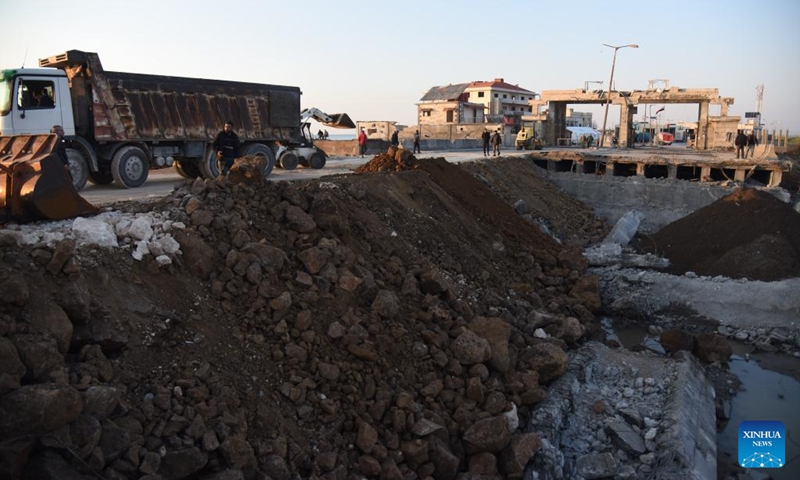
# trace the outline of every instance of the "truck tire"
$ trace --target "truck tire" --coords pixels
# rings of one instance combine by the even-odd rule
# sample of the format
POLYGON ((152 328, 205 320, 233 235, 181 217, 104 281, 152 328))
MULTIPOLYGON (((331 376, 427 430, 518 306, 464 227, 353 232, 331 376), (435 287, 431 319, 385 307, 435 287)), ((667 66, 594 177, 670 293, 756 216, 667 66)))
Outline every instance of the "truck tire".
POLYGON ((266 165, 263 172, 263 176, 266 178, 270 175, 275 165, 276 161, 274 153, 269 146, 259 143, 255 143, 247 146, 244 150, 244 156, 263 156, 266 160, 266 165))
POLYGON ((73 186, 77 191, 81 191, 85 187, 89 174, 89 170, 88 161, 80 151, 75 149, 67 149, 67 156, 69 164, 69 172, 72 179, 73 186))
POLYGON ((200 168, 195 161, 187 160, 177 160, 173 165, 177 173, 182 177, 188 179, 195 179, 201 176, 200 168))
POLYGON ((126 146, 118 150, 113 156, 111 166, 111 171, 115 184, 122 188, 136 188, 144 184, 147 179, 149 172, 149 160, 146 154, 141 148, 134 146, 126 146))
POLYGON ((299 160, 297 155, 293 153, 289 152, 285 152, 280 156, 279 161, 279 165, 282 169, 287 170, 292 170, 296 168, 298 164, 299 160))
POLYGON ((316 152, 310 156, 309 161, 310 166, 314 169, 322 169, 326 163, 326 159, 325 155, 319 152, 316 152))
POLYGON ((96 185, 107 185, 112 184, 114 180, 110 170, 106 167, 107 168, 102 168, 96 172, 90 171, 88 177, 88 181, 96 185))
POLYGON ((218 162, 215 151, 209 148, 209 149, 204 159, 199 166, 199 173, 202 178, 212 180, 218 177, 220 173, 218 162))

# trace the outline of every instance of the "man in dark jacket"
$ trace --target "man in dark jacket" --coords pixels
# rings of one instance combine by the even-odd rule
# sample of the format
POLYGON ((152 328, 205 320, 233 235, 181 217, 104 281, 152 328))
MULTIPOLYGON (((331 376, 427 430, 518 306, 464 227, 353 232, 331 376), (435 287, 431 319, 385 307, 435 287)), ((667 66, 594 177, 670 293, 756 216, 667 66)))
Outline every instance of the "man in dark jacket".
POLYGON ((747 144, 747 137, 742 130, 739 130, 734 142, 736 147, 736 158, 739 159, 741 154, 741 158, 745 158, 745 151, 744 149, 747 144))
POLYGON ((484 129, 484 132, 483 132, 481 137, 483 142, 483 150, 484 156, 489 156, 490 152, 490 143, 491 135, 487 129, 484 129))
POLYGON ((492 141, 493 151, 493 155, 496 156, 500 156, 500 147, 502 143, 502 138, 499 132, 499 130, 497 130, 493 135, 491 141, 492 141))
POLYGON ((398 133, 396 130, 392 133, 391 138, 391 145, 395 147, 398 147, 399 145, 398 133))
POLYGON ((50 132, 58 136, 58 142, 56 146, 56 153, 60 160, 63 165, 65 171, 71 176, 69 169, 69 160, 68 158, 66 141, 64 138, 64 130, 62 126, 58 125, 54 125, 50 132))
POLYGON ((747 155, 744 157, 754 158, 754 152, 755 146, 757 146, 759 142, 754 132, 750 132, 747 138, 747 155))
POLYGON ((212 147, 216 153, 220 174, 223 177, 227 177, 230 169, 233 165, 235 159, 239 157, 239 151, 240 143, 238 137, 233 131, 233 126, 232 122, 226 122, 223 131, 219 132, 212 145, 212 147))

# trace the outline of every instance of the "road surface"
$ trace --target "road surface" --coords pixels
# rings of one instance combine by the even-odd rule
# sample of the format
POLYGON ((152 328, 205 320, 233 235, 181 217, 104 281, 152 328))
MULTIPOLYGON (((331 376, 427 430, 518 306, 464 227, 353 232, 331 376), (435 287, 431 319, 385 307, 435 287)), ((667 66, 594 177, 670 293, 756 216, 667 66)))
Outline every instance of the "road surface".
MULTIPOLYGON (((171 168, 151 171, 147 181, 142 187, 131 189, 118 188, 114 184, 108 185, 94 185, 90 183, 80 192, 85 199, 96 206, 102 206, 121 201, 150 199, 155 200, 168 195, 177 183, 182 183, 185 179, 179 175, 171 168)), ((273 181, 308 180, 328 175, 343 174, 351 173, 354 169, 370 160, 372 156, 362 157, 330 157, 323 169, 298 168, 291 171, 285 171, 276 167, 268 178, 273 181)), ((436 158, 443 157, 452 164, 484 158, 481 150, 461 150, 459 151, 427 151, 417 155, 420 158, 436 158)), ((531 152, 511 150, 502 151, 503 156, 521 156, 531 152)))

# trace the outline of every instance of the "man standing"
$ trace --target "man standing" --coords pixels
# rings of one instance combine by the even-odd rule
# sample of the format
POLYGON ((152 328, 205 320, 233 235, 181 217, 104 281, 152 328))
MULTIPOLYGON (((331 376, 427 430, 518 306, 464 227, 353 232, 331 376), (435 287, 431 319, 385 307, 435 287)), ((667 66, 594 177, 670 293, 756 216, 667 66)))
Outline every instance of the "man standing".
POLYGON ((747 137, 742 130, 739 130, 737 135, 735 139, 736 152, 736 158, 739 159, 741 154, 741 158, 746 158, 744 149, 747 144, 747 137))
POLYGON ((225 123, 223 131, 219 132, 212 145, 212 147, 216 153, 221 178, 226 177, 234 163, 235 159, 239 157, 239 151, 240 143, 238 137, 233 131, 233 125, 230 121, 225 123))
POLYGON ((58 136, 58 142, 56 148, 56 153, 62 163, 64 168, 67 173, 71 175, 69 171, 69 162, 67 153, 66 142, 64 138, 64 131, 62 126, 58 125, 53 125, 50 132, 58 136))
POLYGON ((758 144, 758 140, 753 130, 748 136, 747 139, 747 155, 744 157, 754 158, 754 149, 758 144))
POLYGON ((421 153, 420 142, 420 135, 419 130, 416 130, 414 134, 413 141, 413 153, 421 153))
POLYGON ((497 130, 492 137, 493 155, 494 156, 500 156, 500 146, 502 142, 502 139, 500 135, 499 130, 497 130))
POLYGON ((490 152, 490 142, 491 136, 487 129, 484 129, 484 132, 483 132, 481 137, 483 142, 483 150, 484 156, 489 156, 490 152))
POLYGON ((358 140, 360 156, 363 157, 366 152, 367 144, 367 136, 365 132, 363 127, 362 127, 358 135, 358 140))
POLYGON ((392 133, 391 138, 391 145, 395 147, 399 147, 398 131, 396 130, 392 133))

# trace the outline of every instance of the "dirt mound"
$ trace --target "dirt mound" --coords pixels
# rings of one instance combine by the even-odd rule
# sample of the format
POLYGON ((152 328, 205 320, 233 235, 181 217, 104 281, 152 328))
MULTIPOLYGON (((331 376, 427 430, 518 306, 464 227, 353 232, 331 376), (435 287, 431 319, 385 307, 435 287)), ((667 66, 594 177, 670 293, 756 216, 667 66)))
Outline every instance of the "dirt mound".
POLYGON ((516 432, 547 393, 547 383, 565 372, 567 348, 594 327, 592 310, 600 304, 597 278, 586 274, 580 250, 563 247, 518 214, 477 179, 453 165, 437 159, 419 162, 418 170, 327 178, 324 182, 262 183, 188 182, 161 203, 175 225, 186 225, 177 236, 183 253, 173 264, 161 266, 150 258, 136 263, 127 251, 86 249, 64 240, 53 249, 43 244, 26 249, 1 244, 0 354, 7 372, 0 383, 0 449, 6 476, 46 479, 91 474, 131 480, 155 472, 163 478, 212 479, 229 469, 232 478, 346 478, 356 476, 453 478, 475 465, 494 478, 517 477, 540 443, 536 435, 516 432), (545 340, 533 335, 538 328, 550 334, 545 340), (57 258, 60 269, 46 268, 57 258))
POLYGON ((390 147, 387 153, 382 153, 375 156, 368 162, 355 169, 354 172, 359 173, 394 171, 400 171, 413 169, 417 159, 405 149, 399 149, 395 147, 390 147))
POLYGON ((800 215, 788 205, 769 194, 756 189, 741 189, 665 227, 648 239, 642 241, 644 250, 666 256, 671 262, 669 273, 681 274, 690 271, 703 275, 771 281, 800 276, 800 215))

